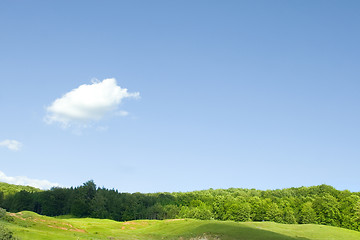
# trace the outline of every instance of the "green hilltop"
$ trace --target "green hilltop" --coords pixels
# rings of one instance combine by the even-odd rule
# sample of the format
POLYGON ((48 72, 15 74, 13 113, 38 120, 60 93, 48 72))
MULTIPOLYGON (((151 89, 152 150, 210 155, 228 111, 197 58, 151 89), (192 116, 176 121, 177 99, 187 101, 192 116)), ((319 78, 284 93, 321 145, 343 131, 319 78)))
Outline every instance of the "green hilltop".
POLYGON ((34 192, 40 192, 41 190, 37 188, 29 186, 18 185, 10 184, 2 182, 0 182, 0 193, 3 193, 4 197, 14 194, 21 191, 34 192))

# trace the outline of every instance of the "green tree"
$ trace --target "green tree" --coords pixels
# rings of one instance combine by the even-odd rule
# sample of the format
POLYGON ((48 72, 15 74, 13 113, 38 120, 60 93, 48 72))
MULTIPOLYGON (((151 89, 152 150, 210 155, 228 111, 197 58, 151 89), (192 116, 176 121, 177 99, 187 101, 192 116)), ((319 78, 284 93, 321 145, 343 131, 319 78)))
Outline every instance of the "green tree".
POLYGON ((16 212, 25 210, 32 211, 33 209, 33 196, 31 193, 24 190, 21 191, 12 196, 10 203, 10 211, 16 212))
POLYGON ((91 216, 91 211, 92 207, 91 204, 96 194, 96 186, 92 179, 74 190, 73 198, 71 208, 71 212, 74 216, 83 217, 91 216))
POLYGON ((316 223, 316 213, 312 206, 312 202, 305 202, 302 206, 300 211, 299 218, 299 223, 305 224, 316 223))
POLYGON ((102 219, 110 217, 109 216, 108 211, 106 207, 107 203, 107 199, 104 191, 98 191, 95 195, 93 199, 91 199, 91 205, 90 203, 91 209, 91 216, 95 218, 102 218, 102 219))
POLYGON ((331 195, 327 193, 326 194, 320 197, 318 197, 314 200, 313 207, 316 213, 317 213, 316 220, 318 223, 328 225, 337 226, 341 225, 339 224, 340 216, 340 212, 338 208, 338 203, 336 198, 331 195))
POLYGON ((352 218, 353 226, 352 224, 352 229, 360 231, 360 200, 356 201, 356 202, 353 207, 354 214, 352 218))
POLYGON ((283 211, 284 213, 283 218, 283 222, 289 224, 295 224, 296 222, 296 220, 293 209, 290 207, 286 207, 283 211))
POLYGON ((164 210, 163 206, 158 203, 152 206, 153 207, 148 208, 148 218, 153 219, 157 219, 161 220, 165 218, 166 214, 164 210))
POLYGON ((175 219, 179 213, 180 212, 180 208, 178 206, 174 205, 166 205, 164 208, 164 210, 165 214, 164 219, 175 219))
POLYGON ((183 206, 180 211, 179 213, 179 217, 182 218, 190 218, 204 220, 209 220, 214 218, 214 214, 212 213, 212 209, 208 206, 206 204, 202 204, 202 205, 195 207, 191 207, 183 206))
POLYGON ((40 214, 43 214, 49 216, 56 216, 63 215, 69 212, 68 206, 68 202, 71 194, 70 190, 65 188, 61 188, 55 187, 57 188, 53 188, 49 191, 45 191, 37 193, 36 192, 34 196, 36 201, 35 207, 36 205, 37 209, 33 209, 40 214))
POLYGON ((0 191, 0 207, 3 207, 4 195, 4 193, 0 191))
POLYGON ((356 230, 358 229, 358 224, 356 223, 360 222, 356 220, 357 210, 357 206, 360 202, 360 197, 356 195, 350 195, 348 196, 343 198, 339 203, 339 210, 341 213, 340 217, 341 227, 356 230))
POLYGON ((272 200, 268 199, 263 199, 257 196, 253 196, 255 197, 251 197, 248 201, 251 207, 251 219, 254 221, 261 221, 265 220, 266 216, 267 204, 272 200))
POLYGON ((281 209, 280 209, 276 203, 272 203, 267 206, 266 214, 265 219, 265 220, 270 221, 277 222, 279 223, 283 222, 283 213, 281 209))
POLYGON ((215 218, 216 219, 221 220, 225 220, 226 218, 226 210, 225 206, 226 200, 224 196, 216 196, 213 203, 213 210, 215 218))
POLYGON ((249 203, 243 202, 239 202, 241 203, 234 203, 228 208, 226 213, 227 219, 235 221, 242 221, 240 222, 250 221, 251 215, 251 207, 249 203))

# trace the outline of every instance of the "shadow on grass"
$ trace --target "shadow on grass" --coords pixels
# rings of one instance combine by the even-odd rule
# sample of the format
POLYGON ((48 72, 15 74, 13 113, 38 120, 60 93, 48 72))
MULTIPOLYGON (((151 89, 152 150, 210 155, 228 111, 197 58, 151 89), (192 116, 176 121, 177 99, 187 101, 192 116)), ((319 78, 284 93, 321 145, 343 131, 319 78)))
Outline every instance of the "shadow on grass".
POLYGON ((237 226, 232 226, 227 224, 209 223, 200 226, 195 229, 194 233, 199 234, 199 236, 203 235, 216 237, 221 240, 280 240, 311 240, 303 237, 292 237, 277 233, 261 229, 254 228, 250 227, 235 225, 237 226))

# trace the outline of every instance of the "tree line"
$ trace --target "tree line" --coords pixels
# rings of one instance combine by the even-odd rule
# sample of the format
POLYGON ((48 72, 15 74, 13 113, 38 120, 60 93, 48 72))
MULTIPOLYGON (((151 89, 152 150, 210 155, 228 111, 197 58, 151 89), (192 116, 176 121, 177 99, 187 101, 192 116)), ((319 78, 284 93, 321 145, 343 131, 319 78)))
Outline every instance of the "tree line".
POLYGON ((36 192, 21 191, 11 195, 4 196, 0 194, 0 207, 12 212, 16 212, 26 210, 33 211, 40 214, 50 216, 66 215, 70 214, 76 217, 91 217, 124 221, 140 219, 158 219, 191 218, 205 220, 210 219, 240 221, 270 221, 291 224, 309 224, 307 223, 330 225, 360 231, 360 192, 340 191, 328 185, 323 185, 310 187, 290 188, 278 190, 263 190, 234 188, 226 189, 213 189, 189 192, 161 193, 152 193, 148 194, 138 193, 123 193, 113 189, 98 188, 93 181, 88 181, 81 186, 73 188, 52 188, 51 190, 36 192))

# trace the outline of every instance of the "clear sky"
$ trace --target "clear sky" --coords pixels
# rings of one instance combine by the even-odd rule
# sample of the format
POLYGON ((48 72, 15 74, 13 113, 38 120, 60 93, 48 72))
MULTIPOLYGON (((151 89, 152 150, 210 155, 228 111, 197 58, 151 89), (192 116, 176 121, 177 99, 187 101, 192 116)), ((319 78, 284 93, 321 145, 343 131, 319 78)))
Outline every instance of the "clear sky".
POLYGON ((56 183, 62 186, 78 186, 92 178, 98 186, 129 192, 185 191, 232 187, 270 189, 328 184, 340 189, 359 191, 360 145, 360 1, 309 0, 305 1, 216 1, 212 0, 136 1, 23 1, 5 0, 0 2, 0 181, 31 184, 45 188, 56 183))

